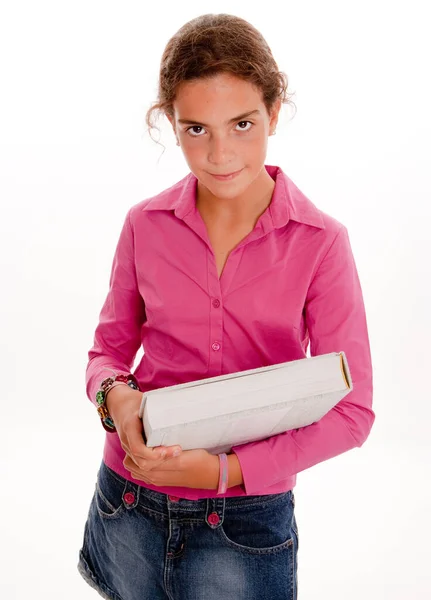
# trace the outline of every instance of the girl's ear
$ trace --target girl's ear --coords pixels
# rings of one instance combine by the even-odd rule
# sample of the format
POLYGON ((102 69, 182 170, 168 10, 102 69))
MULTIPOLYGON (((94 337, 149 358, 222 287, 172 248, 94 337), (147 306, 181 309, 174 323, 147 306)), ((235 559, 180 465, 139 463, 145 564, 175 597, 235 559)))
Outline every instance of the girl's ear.
POLYGON ((168 119, 171 124, 175 135, 176 135, 175 125, 174 120, 172 116, 168 114, 166 114, 167 119, 168 119))
POLYGON ((279 97, 276 102, 274 104, 271 110, 271 114, 269 126, 270 131, 275 131, 277 125, 279 112, 281 107, 281 100, 279 97))

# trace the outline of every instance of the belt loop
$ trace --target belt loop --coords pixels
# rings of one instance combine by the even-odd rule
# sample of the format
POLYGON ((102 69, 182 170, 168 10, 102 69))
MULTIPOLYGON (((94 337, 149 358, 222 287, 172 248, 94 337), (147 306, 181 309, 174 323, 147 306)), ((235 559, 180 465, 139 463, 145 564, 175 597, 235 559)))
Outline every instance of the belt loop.
POLYGON ((223 524, 224 519, 225 503, 225 498, 220 498, 217 497, 213 498, 207 498, 206 521, 212 528, 216 528, 223 524))
POLYGON ((221 522, 223 522, 225 509, 226 498, 224 497, 217 497, 213 499, 214 501, 214 509, 219 515, 221 519, 221 522))
POLYGON ((126 481, 122 496, 123 503, 126 509, 132 509, 136 507, 139 501, 140 492, 141 486, 130 481, 126 479, 126 481))

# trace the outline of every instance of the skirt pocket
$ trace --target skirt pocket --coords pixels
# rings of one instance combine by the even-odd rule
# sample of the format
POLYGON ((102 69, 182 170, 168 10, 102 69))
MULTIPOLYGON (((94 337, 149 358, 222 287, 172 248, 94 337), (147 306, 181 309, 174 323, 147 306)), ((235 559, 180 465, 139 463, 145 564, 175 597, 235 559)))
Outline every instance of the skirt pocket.
POLYGON ((102 463, 97 475, 94 498, 96 508, 100 517, 104 519, 116 519, 122 516, 125 511, 125 506, 123 500, 123 495, 127 484, 127 480, 122 481, 123 478, 118 474, 114 475, 106 465, 102 463))
POLYGON ((292 489, 285 493, 278 494, 276 499, 271 495, 261 497, 256 503, 232 508, 226 508, 221 526, 217 529, 223 542, 231 547, 243 552, 257 554, 274 554, 294 545, 293 532, 296 526, 294 519, 294 499, 292 489))

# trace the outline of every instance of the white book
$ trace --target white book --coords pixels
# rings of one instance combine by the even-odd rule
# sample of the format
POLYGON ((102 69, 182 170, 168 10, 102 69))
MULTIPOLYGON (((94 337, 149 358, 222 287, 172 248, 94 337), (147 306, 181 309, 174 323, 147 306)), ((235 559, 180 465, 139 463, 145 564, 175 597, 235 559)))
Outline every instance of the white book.
POLYGON ((264 439, 279 433, 309 425, 319 420, 354 388, 345 354, 341 351, 316 356, 157 389, 143 393, 139 416, 142 420, 146 442, 148 447, 180 445, 183 450, 204 448, 212 454, 231 451, 232 446, 264 439))

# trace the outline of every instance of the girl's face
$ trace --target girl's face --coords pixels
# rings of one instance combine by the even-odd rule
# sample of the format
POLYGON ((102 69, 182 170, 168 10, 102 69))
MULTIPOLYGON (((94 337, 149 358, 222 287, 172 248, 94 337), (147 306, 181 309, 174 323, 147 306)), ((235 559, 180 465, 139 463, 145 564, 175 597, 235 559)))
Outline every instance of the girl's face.
POLYGON ((281 102, 277 102, 270 117, 263 102, 261 92, 257 90, 249 83, 229 74, 223 73, 208 79, 201 79, 184 82, 179 86, 174 104, 174 118, 169 118, 190 170, 205 187, 215 196, 220 198, 239 197, 262 172, 266 158, 268 137, 275 129, 281 102), (225 175, 240 171, 236 176, 221 181, 213 175, 225 175))

